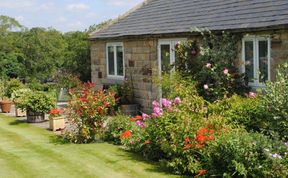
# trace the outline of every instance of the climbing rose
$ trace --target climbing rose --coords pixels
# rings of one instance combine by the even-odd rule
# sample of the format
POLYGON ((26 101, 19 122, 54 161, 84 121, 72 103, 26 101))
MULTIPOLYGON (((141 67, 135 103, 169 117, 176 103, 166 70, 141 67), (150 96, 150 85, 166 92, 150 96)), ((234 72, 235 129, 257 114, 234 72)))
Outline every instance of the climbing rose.
POLYGON ((212 64, 211 63, 207 63, 206 66, 207 68, 211 68, 212 66, 212 64))
POLYGON ((170 108, 172 104, 173 103, 169 100, 164 98, 162 100, 162 105, 167 108, 170 108))
POLYGON ((226 67, 223 72, 226 76, 227 75, 229 74, 229 71, 226 67))
POLYGON ((256 98, 257 96, 258 95, 254 92, 249 92, 248 96, 251 98, 256 98))
POLYGON ((120 138, 124 139, 122 138, 128 138, 132 137, 132 132, 130 130, 126 130, 125 132, 120 135, 120 138))
POLYGON ((210 87, 206 84, 203 86, 205 90, 208 90, 209 88, 210 87))
POLYGON ((176 97, 174 100, 174 104, 178 105, 179 103, 180 105, 181 101, 180 97, 176 97))

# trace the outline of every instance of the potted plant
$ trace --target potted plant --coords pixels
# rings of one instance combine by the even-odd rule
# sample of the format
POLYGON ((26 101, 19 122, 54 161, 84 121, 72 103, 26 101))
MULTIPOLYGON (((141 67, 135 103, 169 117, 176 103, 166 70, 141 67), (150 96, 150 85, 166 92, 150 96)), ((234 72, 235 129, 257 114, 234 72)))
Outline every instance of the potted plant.
POLYGON ((138 104, 135 104, 134 101, 134 95, 132 79, 129 80, 125 77, 124 83, 121 89, 120 103, 121 103, 120 107, 122 112, 127 115, 134 116, 138 114, 138 104))
POLYGON ((31 92, 31 90, 27 88, 24 88, 16 90, 12 93, 12 97, 11 98, 13 102, 15 105, 15 111, 16 117, 25 117, 26 115, 26 110, 24 109, 19 108, 19 105, 27 94, 30 92, 31 92))
POLYGON ((0 90, 2 90, 2 99, 1 104, 0 102, 2 112, 6 113, 10 113, 11 109, 11 107, 13 103, 10 99, 12 95, 12 94, 15 90, 19 89, 24 86, 23 85, 20 80, 16 79, 12 79, 9 81, 0 82, 2 83, 1 89, 0 90))
POLYGON ((65 120, 64 116, 60 115, 65 111, 63 109, 59 109, 55 108, 53 109, 51 109, 49 113, 50 114, 49 117, 49 126, 50 130, 55 131, 60 129, 64 129, 65 127, 65 120))
POLYGON ((34 91, 28 93, 22 98, 21 99, 17 106, 22 109, 25 109, 27 113, 27 121, 28 123, 32 123, 43 122, 45 119, 45 113, 48 113, 55 105, 55 98, 50 94, 46 92, 38 91, 34 91))

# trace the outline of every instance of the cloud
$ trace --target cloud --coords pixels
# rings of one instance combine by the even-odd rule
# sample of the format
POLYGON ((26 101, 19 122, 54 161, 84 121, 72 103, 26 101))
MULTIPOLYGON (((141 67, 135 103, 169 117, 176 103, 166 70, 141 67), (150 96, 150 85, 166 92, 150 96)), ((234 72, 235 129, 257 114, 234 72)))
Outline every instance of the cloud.
POLYGON ((76 11, 84 11, 89 9, 91 8, 87 5, 82 3, 79 3, 75 4, 70 4, 66 6, 66 8, 67 10, 75 12, 76 11))
POLYGON ((143 0, 105 0, 108 5, 117 6, 127 6, 133 3, 135 3, 135 1, 138 3, 145 1, 143 0))
POLYGON ((16 9, 23 8, 30 8, 35 5, 35 1, 33 0, 12 0, 14 1, 8 0, 1 0, 0 3, 0 8, 16 9))
POLYGON ((88 12, 90 13, 87 13, 85 17, 88 18, 97 18, 98 17, 97 13, 92 12, 88 12))
POLYGON ((52 2, 47 2, 49 3, 44 3, 39 6, 39 10, 53 10, 55 8, 55 4, 52 2))
POLYGON ((60 16, 57 20, 57 22, 62 22, 60 23, 65 22, 67 21, 67 18, 61 16, 61 18, 60 16))
POLYGON ((15 18, 19 23, 20 21, 20 23, 24 21, 24 17, 20 15, 21 16, 16 16, 15 18))

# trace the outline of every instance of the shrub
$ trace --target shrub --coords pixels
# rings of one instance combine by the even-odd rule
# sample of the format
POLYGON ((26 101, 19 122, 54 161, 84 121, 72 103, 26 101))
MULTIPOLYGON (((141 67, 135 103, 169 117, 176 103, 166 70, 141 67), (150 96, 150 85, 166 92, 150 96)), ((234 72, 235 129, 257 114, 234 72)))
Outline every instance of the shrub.
POLYGON ((121 142, 120 136, 124 131, 133 129, 132 128, 132 122, 131 122, 129 117, 125 115, 116 115, 116 116, 108 118, 105 125, 105 129, 103 135, 103 140, 111 142, 115 144, 120 144, 121 142))
POLYGON ((39 91, 24 91, 17 100, 17 107, 23 110, 24 110, 41 113, 48 113, 54 106, 55 108, 56 101, 54 96, 50 93, 39 91))
POLYGON ((85 84, 80 90, 71 91, 72 98, 67 108, 69 127, 65 129, 65 134, 63 135, 64 139, 74 143, 86 143, 94 141, 99 138, 103 130, 103 125, 105 120, 108 113, 109 108, 115 106, 115 100, 114 93, 106 93, 103 91, 93 91, 94 84, 89 82, 85 84))
POLYGON ((4 85, 5 85, 4 96, 9 97, 7 98, 11 98, 13 92, 19 89, 24 87, 24 86, 20 80, 18 79, 11 79, 8 81, 6 81, 4 85))
POLYGON ((271 140, 264 136, 260 134, 248 133, 242 130, 234 130, 226 134, 222 134, 218 135, 214 142, 210 144, 208 149, 203 152, 204 156, 205 154, 204 160, 207 162, 203 162, 204 168, 207 172, 208 176, 227 177, 287 177, 288 173, 287 160, 287 147, 283 143, 276 140, 271 140))
POLYGON ((263 97, 263 105, 268 112, 273 116, 269 118, 269 129, 270 129, 279 133, 281 137, 287 141, 288 139, 288 63, 283 63, 285 64, 281 65, 277 71, 276 80, 275 82, 268 82, 265 90, 265 94, 263 97))

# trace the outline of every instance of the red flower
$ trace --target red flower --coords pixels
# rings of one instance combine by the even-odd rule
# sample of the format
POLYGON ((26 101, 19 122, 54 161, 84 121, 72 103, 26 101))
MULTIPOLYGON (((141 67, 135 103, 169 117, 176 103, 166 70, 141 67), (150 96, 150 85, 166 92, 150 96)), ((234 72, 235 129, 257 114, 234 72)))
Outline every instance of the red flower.
POLYGON ((206 140, 206 137, 201 134, 198 134, 196 138, 195 137, 195 141, 199 142, 200 144, 204 144, 206 140))
POLYGON ((187 139, 186 137, 184 141, 186 142, 190 142, 190 138, 187 137, 187 139))
POLYGON ((199 177, 205 174, 206 174, 206 170, 200 170, 199 173, 194 177, 199 177))
POLYGON ((124 138, 128 138, 132 137, 132 132, 130 130, 126 130, 125 132, 120 135, 121 140, 122 139, 124 138))
POLYGON ((137 120, 142 120, 142 116, 138 116, 140 115, 136 116, 135 117, 130 119, 132 122, 139 121, 137 120))

